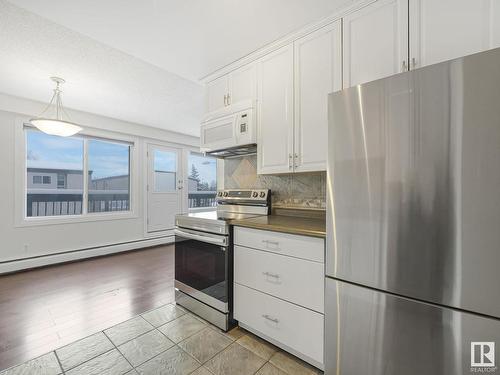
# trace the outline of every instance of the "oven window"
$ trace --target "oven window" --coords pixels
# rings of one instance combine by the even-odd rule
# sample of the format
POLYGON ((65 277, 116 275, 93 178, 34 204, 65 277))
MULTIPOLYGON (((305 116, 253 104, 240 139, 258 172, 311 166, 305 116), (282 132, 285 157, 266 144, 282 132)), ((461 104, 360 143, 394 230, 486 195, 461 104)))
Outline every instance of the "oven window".
POLYGON ((227 253, 226 248, 216 245, 194 240, 183 238, 176 235, 175 252, 175 279, 224 303, 228 302, 228 279, 226 271, 227 269, 227 253))

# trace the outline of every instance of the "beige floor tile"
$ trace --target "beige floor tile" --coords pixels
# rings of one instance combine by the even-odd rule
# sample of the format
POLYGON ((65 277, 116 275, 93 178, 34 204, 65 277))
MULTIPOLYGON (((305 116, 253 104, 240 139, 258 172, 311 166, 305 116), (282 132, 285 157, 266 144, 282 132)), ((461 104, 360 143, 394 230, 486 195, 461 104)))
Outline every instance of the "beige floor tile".
POLYGON ((238 339, 248 333, 247 332, 247 331, 239 327, 236 327, 227 332, 225 332, 217 327, 210 325, 210 328, 224 335, 234 341, 238 340, 238 339))
POLYGON ((168 304, 157 309, 145 313, 141 316, 155 327, 158 327, 171 321, 185 314, 186 314, 186 310, 178 306, 172 304, 168 304))
POLYGON ((64 370, 66 371, 104 353, 114 348, 114 346, 108 338, 101 332, 98 333, 80 340, 56 350, 56 353, 61 363, 64 370))
POLYGON ((256 375, 289 375, 276 367, 270 363, 266 363, 257 373, 256 375))
POLYGON ((321 374, 322 372, 312 366, 289 354, 285 352, 281 351, 274 354, 269 361, 272 364, 276 367, 290 375, 312 375, 321 374))
POLYGON ((133 368, 120 353, 115 349, 111 351, 101 355, 66 372, 67 375, 120 375, 125 374, 133 368))
POLYGON ((118 346, 151 330, 154 328, 152 325, 139 316, 119 324, 104 331, 104 332, 115 345, 118 346))
POLYGON ((223 350, 232 343, 232 340, 209 328, 206 328, 199 332, 179 343, 180 347, 195 358, 202 363, 204 363, 215 355, 223 350))
POLYGON ((279 350, 275 346, 260 338, 250 333, 249 333, 239 338, 236 342, 258 355, 267 361, 271 358, 273 354, 279 350))
POLYGON ((119 350, 130 363, 135 367, 143 363, 164 351, 174 346, 174 343, 157 330, 153 330, 138 337, 118 347, 119 350))
POLYGON ((177 343, 189 337, 207 327, 207 325, 199 320, 187 314, 186 314, 158 328, 162 333, 166 335, 169 339, 176 343, 177 343))
POLYGON ((5 375, 57 375, 63 373, 56 358, 54 352, 49 353, 14 367, 1 372, 0 374, 5 375))
POLYGON ((209 370, 202 366, 196 370, 191 374, 189 375, 213 375, 209 370))
POLYGON ((137 367, 137 370, 140 375, 189 375, 201 365, 193 358, 175 345, 174 347, 153 358, 147 362, 137 367))
POLYGON ((236 343, 233 343, 226 349, 207 362, 205 365, 208 369, 216 375, 254 375, 258 369, 263 366, 266 361, 247 349, 236 343))

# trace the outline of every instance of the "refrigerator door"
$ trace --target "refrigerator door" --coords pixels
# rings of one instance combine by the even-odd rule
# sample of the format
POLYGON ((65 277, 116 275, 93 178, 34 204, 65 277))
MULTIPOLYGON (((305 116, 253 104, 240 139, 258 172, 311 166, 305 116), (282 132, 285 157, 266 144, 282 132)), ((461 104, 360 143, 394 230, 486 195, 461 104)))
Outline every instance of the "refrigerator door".
POLYGON ((327 275, 340 279, 415 298, 500 317, 500 271, 500 48, 449 62, 431 66, 348 89, 329 96, 329 146, 327 188, 328 198, 327 275))
POLYGON ((361 374, 380 375, 419 375, 468 374, 475 372, 499 373, 497 365, 499 350, 493 343, 500 344, 500 321, 412 300, 327 278, 326 285, 326 329, 325 375, 357 375, 361 374))

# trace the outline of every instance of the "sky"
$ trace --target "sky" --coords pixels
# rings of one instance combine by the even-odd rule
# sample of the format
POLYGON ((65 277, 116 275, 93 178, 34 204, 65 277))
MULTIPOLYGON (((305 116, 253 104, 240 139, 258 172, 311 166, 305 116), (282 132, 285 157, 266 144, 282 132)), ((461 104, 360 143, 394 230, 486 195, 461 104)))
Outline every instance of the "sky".
MULTIPOLYGON (((76 137, 64 137, 53 136, 34 130, 27 130, 27 144, 28 166, 37 167, 41 165, 63 167, 70 169, 83 169, 83 139, 76 137)), ((88 140, 88 162, 93 178, 98 178, 128 174, 129 162, 129 150, 127 145, 96 140, 88 140)), ((190 153, 188 161, 188 177, 193 164, 198 171, 201 182, 211 183, 216 180, 216 159, 205 157, 200 154, 190 153)), ((155 170, 168 171, 176 171, 176 154, 172 152, 155 150, 155 170)))
MULTIPOLYGON (((41 132, 28 130, 27 133, 27 144, 28 166, 35 166, 39 167, 42 165, 57 167, 65 167, 69 169, 83 169, 83 138, 71 137, 66 138, 48 135, 41 132)), ((96 140, 88 140, 88 167, 92 172, 92 178, 99 178, 113 176, 125 175, 129 173, 129 146, 127 145, 96 140)))

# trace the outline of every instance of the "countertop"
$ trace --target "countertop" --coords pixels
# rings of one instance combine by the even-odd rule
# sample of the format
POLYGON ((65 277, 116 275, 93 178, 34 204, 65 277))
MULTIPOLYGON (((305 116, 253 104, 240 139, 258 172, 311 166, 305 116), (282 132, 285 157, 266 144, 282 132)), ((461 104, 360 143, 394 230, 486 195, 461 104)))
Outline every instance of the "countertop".
POLYGON ((326 225, 325 212, 320 210, 313 210, 291 209, 279 208, 281 209, 275 209, 271 215, 238 220, 232 220, 231 224, 235 226, 245 227, 300 235, 324 238, 326 237, 326 225))

